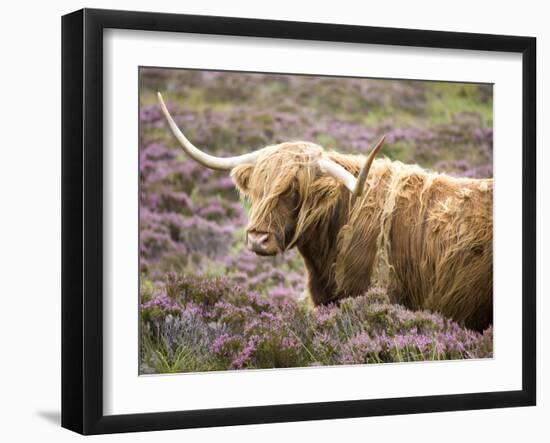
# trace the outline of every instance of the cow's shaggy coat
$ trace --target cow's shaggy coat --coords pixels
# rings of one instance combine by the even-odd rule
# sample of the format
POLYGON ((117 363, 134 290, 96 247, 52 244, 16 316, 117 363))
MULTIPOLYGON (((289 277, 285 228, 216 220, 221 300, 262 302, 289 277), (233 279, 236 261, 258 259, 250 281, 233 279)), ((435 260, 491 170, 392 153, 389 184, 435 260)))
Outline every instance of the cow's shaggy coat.
POLYGON ((480 330, 492 323, 493 306, 492 287, 493 179, 456 178, 386 159, 375 160, 370 170, 363 195, 354 200, 348 190, 333 177, 322 173, 317 161, 322 157, 331 159, 356 176, 364 162, 364 157, 324 151, 320 146, 304 142, 282 144, 264 148, 255 163, 239 165, 232 170, 232 175, 241 192, 252 201, 249 228, 275 233, 282 250, 297 246, 307 266, 309 295, 315 305, 335 302, 344 297, 361 295, 373 284, 388 287, 392 301, 413 309, 428 309, 437 311, 471 328, 480 330))

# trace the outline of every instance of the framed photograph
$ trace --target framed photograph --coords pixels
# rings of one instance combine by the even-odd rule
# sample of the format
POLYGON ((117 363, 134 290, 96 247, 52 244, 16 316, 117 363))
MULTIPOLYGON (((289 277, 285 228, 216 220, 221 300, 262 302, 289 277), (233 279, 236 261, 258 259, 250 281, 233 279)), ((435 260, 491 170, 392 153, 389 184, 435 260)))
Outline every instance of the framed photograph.
POLYGON ((217 17, 84 9, 62 17, 62 426, 83 434, 92 434, 536 405, 535 271, 536 245, 535 38, 217 17))

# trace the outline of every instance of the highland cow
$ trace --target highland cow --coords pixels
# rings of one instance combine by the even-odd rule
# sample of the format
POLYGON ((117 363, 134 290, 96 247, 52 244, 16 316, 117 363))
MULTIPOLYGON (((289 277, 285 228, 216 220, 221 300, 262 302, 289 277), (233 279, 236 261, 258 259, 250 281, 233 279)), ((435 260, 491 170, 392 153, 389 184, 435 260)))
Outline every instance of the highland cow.
POLYGON ((493 179, 456 178, 399 162, 374 158, 383 143, 383 138, 367 157, 328 152, 318 145, 307 142, 290 142, 266 147, 248 154, 227 158, 214 157, 198 149, 183 135, 170 115, 159 92, 161 108, 176 138, 189 156, 206 167, 229 171, 242 196, 251 202, 251 211, 246 232, 247 247, 259 255, 274 255, 294 247, 298 249, 306 265, 309 297, 315 305, 333 303, 345 297, 359 296, 373 285, 387 287, 391 301, 415 310, 426 309, 436 311, 472 329, 483 330, 493 322, 493 273, 492 246, 493 224, 493 179))

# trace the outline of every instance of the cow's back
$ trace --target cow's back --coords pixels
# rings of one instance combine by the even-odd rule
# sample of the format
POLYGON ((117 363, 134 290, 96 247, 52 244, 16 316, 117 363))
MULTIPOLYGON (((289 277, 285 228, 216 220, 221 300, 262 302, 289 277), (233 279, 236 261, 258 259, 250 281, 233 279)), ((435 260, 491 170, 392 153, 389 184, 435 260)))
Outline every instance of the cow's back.
POLYGON ((411 190, 397 200, 391 226, 390 242, 388 246, 390 269, 388 282, 392 299, 413 309, 428 309, 437 311, 473 329, 483 329, 492 323, 493 263, 492 241, 493 233, 493 180, 456 179, 443 175, 410 178, 411 190))
POLYGON ((476 180, 455 178, 426 171, 418 167, 383 161, 378 164, 370 184, 371 188, 352 214, 349 225, 344 229, 337 269, 339 286, 343 295, 358 295, 373 284, 388 287, 392 301, 406 306, 411 309, 428 309, 437 311, 473 329, 482 329, 492 323, 492 238, 493 232, 492 211, 493 179, 476 180))

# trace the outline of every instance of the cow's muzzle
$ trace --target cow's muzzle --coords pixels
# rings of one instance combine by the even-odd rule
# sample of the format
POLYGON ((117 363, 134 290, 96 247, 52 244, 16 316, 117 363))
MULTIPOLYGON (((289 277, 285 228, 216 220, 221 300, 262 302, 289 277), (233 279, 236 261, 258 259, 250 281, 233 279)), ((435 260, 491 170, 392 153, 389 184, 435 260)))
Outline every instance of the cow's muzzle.
POLYGON ((253 230, 247 232, 247 248, 252 251, 259 255, 266 256, 276 255, 279 251, 279 247, 276 240, 274 235, 272 233, 253 230))

